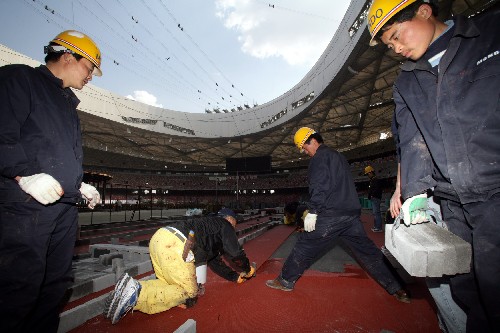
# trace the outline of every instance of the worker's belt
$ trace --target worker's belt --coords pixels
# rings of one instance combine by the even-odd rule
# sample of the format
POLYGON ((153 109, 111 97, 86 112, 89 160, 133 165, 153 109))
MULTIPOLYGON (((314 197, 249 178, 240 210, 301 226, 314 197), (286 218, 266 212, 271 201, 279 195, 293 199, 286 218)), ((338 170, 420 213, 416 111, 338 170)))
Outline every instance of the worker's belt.
POLYGON ((177 229, 173 227, 168 227, 170 226, 164 228, 169 231, 177 237, 180 241, 184 243, 186 240, 186 238, 184 234, 177 229))

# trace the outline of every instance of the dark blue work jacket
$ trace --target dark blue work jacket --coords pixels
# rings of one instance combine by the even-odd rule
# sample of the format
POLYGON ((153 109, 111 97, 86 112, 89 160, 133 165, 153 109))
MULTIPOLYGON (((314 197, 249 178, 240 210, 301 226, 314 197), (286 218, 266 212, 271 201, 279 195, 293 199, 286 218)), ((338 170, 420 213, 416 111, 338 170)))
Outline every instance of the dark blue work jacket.
POLYGON ((500 191, 500 26, 500 15, 498 8, 470 19, 457 16, 453 34, 438 67, 438 75, 433 72, 427 60, 423 57, 417 61, 407 61, 402 66, 402 70, 394 85, 395 118, 399 128, 398 149, 401 154, 401 185, 404 198, 420 193, 436 185, 435 191, 437 195, 464 203, 483 201, 500 191))
POLYGON ((80 124, 76 109, 79 100, 70 88, 62 88, 62 80, 56 77, 44 66, 34 68, 24 65, 7 65, 0 68, 0 202, 25 201, 30 199, 29 195, 22 191, 14 177, 19 176, 26 176, 42 173, 50 174, 63 186, 64 194, 60 202, 77 202, 81 196, 79 189, 83 176, 82 163, 83 157, 80 124))
POLYGON ((310 213, 318 214, 318 221, 330 217, 355 216, 360 215, 361 207, 348 162, 343 155, 322 143, 318 148, 315 154, 310 160, 308 168, 309 192, 310 199, 307 205, 310 213))

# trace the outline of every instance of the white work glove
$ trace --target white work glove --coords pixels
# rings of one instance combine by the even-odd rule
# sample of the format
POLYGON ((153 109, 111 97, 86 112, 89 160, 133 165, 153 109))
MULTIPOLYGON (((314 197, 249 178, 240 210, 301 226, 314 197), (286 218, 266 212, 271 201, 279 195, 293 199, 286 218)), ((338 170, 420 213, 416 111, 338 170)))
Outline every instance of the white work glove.
POLYGON ((24 176, 19 179, 18 183, 23 191, 30 195, 36 200, 40 203, 44 205, 50 204, 60 199, 64 192, 59 182, 51 176, 45 173, 41 173, 30 176, 24 176))
POLYGON ((315 230, 315 226, 317 218, 317 214, 308 213, 305 217, 304 220, 304 229, 306 232, 310 232, 315 230))
POLYGON ((418 224, 432 220, 428 212, 428 200, 426 194, 421 194, 412 197, 406 200, 403 204, 401 208, 402 216, 403 221, 406 226, 410 226, 412 224, 418 224))
POLYGON ((83 197, 87 199, 88 203, 88 207, 93 210, 95 206, 100 203, 101 199, 99 193, 94 186, 82 182, 81 184, 80 191, 83 197))

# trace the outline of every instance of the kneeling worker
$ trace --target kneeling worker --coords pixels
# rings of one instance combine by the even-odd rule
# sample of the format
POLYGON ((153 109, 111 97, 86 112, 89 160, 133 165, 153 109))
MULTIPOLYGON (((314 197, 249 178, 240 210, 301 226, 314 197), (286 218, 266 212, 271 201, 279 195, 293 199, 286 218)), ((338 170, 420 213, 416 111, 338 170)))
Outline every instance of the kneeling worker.
POLYGON ((176 223, 160 229, 152 236, 149 246, 151 260, 156 275, 156 279, 141 281, 135 280, 126 273, 117 282, 114 291, 108 296, 103 314, 115 324, 131 309, 137 310, 149 314, 159 313, 176 306, 189 307, 195 304, 198 296, 203 294, 204 286, 197 284, 195 262, 199 265, 207 264, 217 274, 227 280, 242 283, 255 275, 255 262, 251 265, 235 234, 236 214, 230 209, 224 208, 219 211, 217 216, 208 216, 176 223), (194 243, 186 258, 182 258, 185 245, 190 233, 194 233, 194 243), (229 257, 242 272, 238 273, 226 265, 222 259, 222 255, 229 257))

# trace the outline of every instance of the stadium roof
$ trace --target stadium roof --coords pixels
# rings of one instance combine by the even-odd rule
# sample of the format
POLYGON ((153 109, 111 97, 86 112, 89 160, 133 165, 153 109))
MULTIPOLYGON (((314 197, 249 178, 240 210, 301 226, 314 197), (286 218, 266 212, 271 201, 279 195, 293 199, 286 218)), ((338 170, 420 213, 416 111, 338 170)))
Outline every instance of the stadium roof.
MULTIPOLYGON (((77 93, 82 102, 79 107, 85 153, 85 165, 90 166, 104 166, 157 169, 161 168, 195 170, 224 171, 227 158, 271 156, 274 168, 291 168, 306 164, 306 160, 293 145, 293 135, 297 129, 303 126, 311 127, 320 132, 328 145, 346 154, 351 158, 370 156, 394 149, 390 126, 394 107, 392 99, 392 87, 403 59, 395 55, 382 45, 370 48, 365 18, 369 1, 353 0, 337 32, 319 60, 306 76, 294 87, 278 98, 262 105, 237 110, 196 114, 167 110, 141 104, 90 85, 77 93)), ((472 15, 497 1, 445 0, 439 2, 441 18, 449 18, 452 14, 472 15)), ((0 63, 23 62, 30 63, 30 60, 3 46, 0 50, 0 63)))

